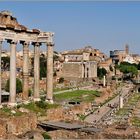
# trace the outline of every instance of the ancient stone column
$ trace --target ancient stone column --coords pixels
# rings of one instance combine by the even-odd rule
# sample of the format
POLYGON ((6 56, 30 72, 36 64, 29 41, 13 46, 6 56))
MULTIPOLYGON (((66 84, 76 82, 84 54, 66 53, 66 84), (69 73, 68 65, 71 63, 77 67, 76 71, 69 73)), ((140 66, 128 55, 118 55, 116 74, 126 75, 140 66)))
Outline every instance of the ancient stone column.
POLYGON ((1 103, 2 92, 1 85, 1 77, 2 79, 1 75, 2 77, 1 73, 2 75, 1 70, 1 57, 2 45, 2 40, 0 38, 0 105, 1 103))
POLYGON ((53 50, 54 44, 52 43, 47 43, 48 50, 47 51, 47 92, 46 101, 50 103, 53 103, 53 50))
POLYGON ((104 74, 103 79, 103 87, 107 86, 106 85, 106 78, 104 74))
POLYGON ((16 48, 17 42, 15 41, 8 41, 10 44, 10 94, 9 101, 9 105, 13 106, 16 105, 16 48))
POLYGON ((34 101, 39 101, 40 99, 39 91, 40 79, 40 45, 42 44, 38 43, 33 43, 34 47, 34 101))
POLYGON ((120 109, 123 108, 123 99, 122 95, 120 95, 119 100, 120 104, 119 102, 120 109))
POLYGON ((29 84, 28 86, 29 82, 29 69, 28 71, 29 65, 29 43, 27 42, 21 42, 23 46, 23 97, 22 95, 23 100, 28 100, 29 84))
POLYGON ((85 78, 87 78, 87 62, 85 65, 85 78))

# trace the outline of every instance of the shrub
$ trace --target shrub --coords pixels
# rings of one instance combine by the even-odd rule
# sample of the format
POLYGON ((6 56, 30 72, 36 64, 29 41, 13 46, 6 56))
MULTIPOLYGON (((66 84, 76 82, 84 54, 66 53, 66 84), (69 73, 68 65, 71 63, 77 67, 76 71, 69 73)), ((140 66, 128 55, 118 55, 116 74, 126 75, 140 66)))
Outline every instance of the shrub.
POLYGON ((28 92, 29 97, 33 96, 31 95, 33 94, 31 89, 29 89, 28 92))
POLYGON ((64 82, 64 78, 62 76, 59 80, 59 83, 63 83, 64 82))
POLYGON ((99 68, 98 66, 97 71, 97 75, 99 78, 103 78, 103 76, 107 74, 107 72, 105 68, 99 68))
POLYGON ((38 107, 44 109, 48 108, 47 107, 47 103, 41 100, 42 101, 39 101, 35 103, 37 106, 38 107))
POLYGON ((51 137, 46 133, 48 132, 45 132, 41 135, 43 135, 44 139, 51 139, 51 137))

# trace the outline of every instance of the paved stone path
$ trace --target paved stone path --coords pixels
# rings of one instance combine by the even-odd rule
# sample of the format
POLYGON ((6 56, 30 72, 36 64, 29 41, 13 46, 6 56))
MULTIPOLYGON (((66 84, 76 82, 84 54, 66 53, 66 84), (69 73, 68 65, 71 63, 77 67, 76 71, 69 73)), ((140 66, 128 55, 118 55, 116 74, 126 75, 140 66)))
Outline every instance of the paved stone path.
MULTIPOLYGON (((103 116, 104 117, 110 110, 111 112, 111 108, 107 106, 109 105, 108 104, 114 105, 115 104, 119 104, 119 95, 117 95, 117 96, 108 102, 104 105, 102 106, 92 114, 91 114, 85 118, 85 121, 89 123, 95 123, 101 120, 103 116), (99 113, 98 111, 99 109, 99 113)), ((132 87, 132 85, 128 84, 127 85, 122 87, 121 90, 119 87, 117 90, 118 93, 120 91, 122 96, 125 98, 125 97, 128 98, 126 96, 132 87)))

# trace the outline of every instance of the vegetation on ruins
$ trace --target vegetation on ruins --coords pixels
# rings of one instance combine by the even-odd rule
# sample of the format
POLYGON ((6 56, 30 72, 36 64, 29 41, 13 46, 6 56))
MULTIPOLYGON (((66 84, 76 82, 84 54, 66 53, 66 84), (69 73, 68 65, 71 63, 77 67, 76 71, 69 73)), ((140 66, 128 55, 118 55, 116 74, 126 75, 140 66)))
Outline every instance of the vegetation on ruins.
MULTIPOLYGON (((40 59, 40 79, 43 79, 41 78, 46 77, 47 67, 47 60, 44 54, 41 54, 40 59)), ((54 51, 53 60, 55 61, 59 59, 57 58, 59 58, 57 54, 59 53, 55 52, 54 51)), ((31 58, 31 62, 33 68, 34 66, 34 58, 31 58)), ((31 72, 31 76, 35 75, 34 74, 34 69, 32 69, 31 72)), ((56 76, 56 72, 54 70, 54 76, 56 76)))
POLYGON ((62 77, 59 78, 59 83, 63 83, 64 82, 64 78, 62 77))
POLYGON ((45 132, 42 134, 45 140, 46 138, 48 140, 52 138, 47 134, 49 133, 45 132))
MULTIPOLYGON (((16 93, 21 93, 22 91, 22 81, 18 78, 16 78, 16 93)), ((6 84, 5 89, 8 93, 10 89, 10 80, 8 79, 6 84)))
POLYGON ((28 104, 22 104, 17 106, 17 108, 21 108, 20 107, 30 110, 30 111, 35 113, 39 115, 46 115, 46 111, 47 109, 56 108, 60 105, 56 104, 49 104, 42 100, 40 101, 35 102, 31 102, 28 104))
POLYGON ((135 126, 140 127, 140 118, 135 116, 133 118, 132 116, 131 122, 133 126, 135 126))
MULTIPOLYGON (((140 94, 138 93, 133 93, 128 99, 126 103, 124 104, 123 108, 119 109, 116 113, 116 116, 117 122, 122 122, 126 120, 126 117, 127 119, 130 115, 130 113, 131 115, 133 110, 137 105, 137 104, 140 99, 140 94)), ((130 123, 135 126, 140 127, 140 118, 136 116, 133 114, 131 120, 130 118, 130 123)))
POLYGON ((13 116, 20 116, 24 114, 24 113, 19 111, 18 108, 14 107, 16 108, 10 108, 6 106, 8 105, 4 105, 3 108, 0 109, 0 114, 1 118, 2 116, 6 117, 13 116), (13 111, 14 111, 14 112, 13 113, 13 111))

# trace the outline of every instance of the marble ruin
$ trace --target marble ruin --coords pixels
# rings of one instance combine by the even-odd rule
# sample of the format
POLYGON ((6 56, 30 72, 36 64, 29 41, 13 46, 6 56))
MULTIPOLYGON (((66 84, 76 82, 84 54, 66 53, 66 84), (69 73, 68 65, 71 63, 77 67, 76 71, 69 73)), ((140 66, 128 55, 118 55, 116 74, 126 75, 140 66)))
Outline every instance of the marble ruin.
MULTIPOLYGON (((46 90, 47 88, 46 101, 53 103, 53 52, 54 44, 53 39, 54 33, 50 32, 41 32, 40 30, 34 29, 30 30, 26 27, 18 23, 17 18, 13 17, 11 12, 7 11, 3 11, 1 12, 0 13, 0 65, 1 63, 1 56, 2 46, 3 42, 6 42, 10 44, 10 90, 9 105, 16 105, 16 48, 18 43, 21 43, 23 47, 23 101, 27 101, 28 99, 28 90, 29 73, 28 69, 29 53, 29 45, 33 45, 34 47, 34 101, 36 101, 40 100, 39 91, 39 77, 40 79, 39 70, 39 56, 40 48, 43 43, 45 43, 47 47, 47 82, 46 86, 47 84, 46 90)), ((1 65, 0 67, 0 95, 1 93, 1 65)), ((0 103, 1 101, 1 95, 0 97, 0 103)))

